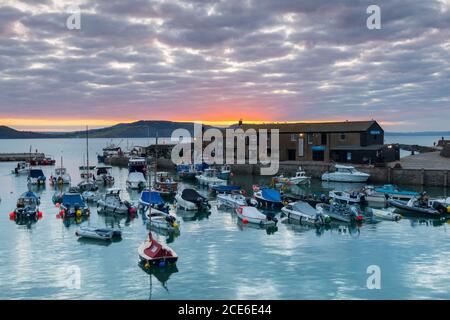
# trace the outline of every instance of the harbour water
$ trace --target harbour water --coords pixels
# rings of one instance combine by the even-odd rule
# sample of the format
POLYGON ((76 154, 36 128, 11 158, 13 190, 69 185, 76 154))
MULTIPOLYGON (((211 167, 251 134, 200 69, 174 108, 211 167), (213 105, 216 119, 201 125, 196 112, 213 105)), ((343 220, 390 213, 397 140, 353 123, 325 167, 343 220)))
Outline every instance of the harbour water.
MULTIPOLYGON (((98 214, 95 206, 91 207, 92 215, 83 225, 116 227, 123 231, 123 240, 107 244, 78 240, 74 233, 78 225, 65 226, 56 216, 58 211, 51 201, 54 190, 49 186, 35 190, 41 196, 43 219, 32 225, 19 225, 9 220, 8 213, 14 210, 17 197, 27 189, 25 176, 16 177, 10 173, 15 163, 0 163, 0 299, 241 299, 450 299, 450 226, 446 221, 406 218, 396 222, 383 221, 350 228, 342 226, 326 230, 309 229, 300 225, 279 223, 275 232, 240 224, 233 212, 213 209, 211 214, 191 217, 181 217, 180 235, 174 238, 158 235, 158 239, 165 241, 178 253, 177 272, 147 274, 138 265, 137 247, 147 237, 147 229, 140 215, 132 220, 116 220, 98 214), (367 289, 367 268, 372 265, 380 266, 381 273, 381 289, 367 289), (80 287, 70 285, 71 276, 79 270, 81 278, 80 287)), ((75 184, 80 181, 78 167, 82 164, 85 145, 83 139, 53 140, 0 140, 0 152, 23 152, 33 148, 51 155, 59 162, 61 154, 75 184)), ((268 182, 270 178, 241 176, 233 178, 233 182, 250 188, 252 184, 268 182)), ((90 139, 90 162, 96 164, 96 155, 109 140, 90 139)), ((125 189, 127 169, 114 168, 115 186, 125 189)), ((310 189, 302 192, 325 192, 334 187, 314 180, 310 189)), ((130 139, 129 145, 145 145, 148 139, 130 139)), ((438 188, 429 190, 432 195, 440 196, 449 191, 438 188)), ((45 174, 48 178, 55 167, 44 167, 45 174)), ((137 200, 138 193, 126 194, 132 200, 137 200)))

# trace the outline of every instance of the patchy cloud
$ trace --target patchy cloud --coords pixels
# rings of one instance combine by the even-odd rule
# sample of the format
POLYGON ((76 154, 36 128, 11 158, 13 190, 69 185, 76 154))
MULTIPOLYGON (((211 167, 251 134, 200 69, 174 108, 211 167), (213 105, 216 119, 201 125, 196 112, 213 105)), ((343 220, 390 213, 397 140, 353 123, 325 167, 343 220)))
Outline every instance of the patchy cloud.
POLYGON ((0 118, 94 118, 104 120, 136 119, 211 120, 270 120, 375 119, 394 124, 389 130, 447 130, 450 110, 450 2, 446 0, 390 0, 376 2, 381 8, 381 30, 368 30, 366 26, 366 9, 374 1, 316 0, 213 0, 209 1, 153 0, 116 0, 80 1, 81 15, 81 30, 66 29, 67 8, 74 1, 22 1, 4 0, 0 6, 0 118))

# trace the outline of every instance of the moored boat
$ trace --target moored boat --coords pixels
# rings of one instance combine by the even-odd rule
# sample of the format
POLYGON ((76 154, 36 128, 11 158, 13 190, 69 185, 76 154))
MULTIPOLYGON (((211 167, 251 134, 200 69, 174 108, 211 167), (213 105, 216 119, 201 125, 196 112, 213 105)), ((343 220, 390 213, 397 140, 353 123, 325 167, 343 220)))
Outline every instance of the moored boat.
POLYGON ((28 184, 31 185, 36 185, 40 186, 41 185, 45 185, 46 179, 46 178, 42 170, 43 169, 38 169, 34 168, 29 170, 28 180, 28 184))
POLYGON ((219 200, 219 203, 226 206, 234 209, 239 207, 242 206, 257 206, 258 202, 254 199, 247 197, 241 193, 239 192, 234 192, 230 193, 221 193, 217 195, 217 199, 219 200))
POLYGON ((66 184, 70 185, 71 183, 71 177, 67 170, 63 165, 63 160, 61 156, 61 164, 59 168, 55 168, 55 172, 51 175, 50 179, 50 183, 55 186, 57 185, 61 186, 66 184))
POLYGON ((101 212, 122 215, 132 214, 136 213, 136 209, 130 202, 122 200, 120 195, 121 189, 116 188, 112 188, 107 190, 105 195, 97 202, 97 207, 101 212))
POLYGON ((336 203, 330 204, 319 203, 316 207, 317 212, 322 213, 320 214, 328 215, 331 219, 339 221, 348 223, 353 222, 362 222, 363 218, 358 211, 354 206, 341 205, 336 203))
POLYGON ((404 214, 410 214, 415 215, 413 214, 432 216, 439 216, 448 213, 448 208, 442 204, 437 202, 430 202, 430 200, 420 197, 418 198, 414 197, 407 201, 397 200, 392 199, 388 201, 388 204, 394 207, 399 211, 404 214))
POLYGON ((95 182, 102 185, 107 186, 111 186, 114 184, 115 180, 111 173, 112 171, 112 167, 110 166, 97 166, 95 169, 95 182))
POLYGON ((80 193, 73 189, 72 189, 64 193, 59 206, 60 208, 59 216, 62 218, 67 218, 89 216, 90 214, 90 210, 83 199, 80 193))
POLYGON ((151 232, 150 232, 147 240, 138 247, 138 253, 141 263, 149 267, 153 266, 160 267, 164 267, 169 264, 173 264, 178 260, 178 256, 174 250, 167 246, 161 244, 153 238, 151 232))
POLYGON ((335 165, 336 171, 334 172, 327 172, 322 175, 322 181, 348 182, 366 182, 370 176, 369 174, 358 171, 353 166, 335 165))
POLYGON ((146 189, 141 192, 141 194, 139 200, 139 208, 140 210, 145 212, 146 211, 151 207, 160 211, 162 211, 168 213, 169 211, 169 207, 166 203, 161 197, 159 192, 152 190, 146 189))
POLYGON ((231 167, 227 165, 225 165, 221 167, 218 172, 218 178, 224 180, 229 180, 231 175, 232 175, 231 171, 231 167))
POLYGON ((209 187, 220 185, 226 185, 228 181, 218 178, 218 174, 217 169, 213 168, 206 168, 202 174, 201 175, 197 175, 196 178, 200 185, 205 185, 209 187))
POLYGON ((400 200, 407 201, 414 197, 418 197, 420 194, 417 192, 405 190, 401 190, 394 185, 385 185, 382 187, 378 187, 368 186, 364 187, 362 191, 366 194, 366 200, 369 202, 379 202, 386 203, 388 199, 400 200))
POLYGON ((261 188, 258 190, 254 191, 254 197, 257 202, 259 207, 263 207, 269 209, 276 210, 280 209, 283 205, 281 197, 281 195, 277 190, 269 188, 261 188))
POLYGON ((318 211, 306 202, 299 201, 297 202, 290 203, 281 209, 284 214, 290 219, 297 220, 302 223, 320 226, 331 223, 331 218, 327 215, 323 213, 318 211))
POLYGON ((236 209, 236 213, 240 220, 241 219, 244 224, 246 223, 250 223, 255 224, 262 226, 276 226, 278 220, 274 217, 269 216, 262 213, 255 207, 247 206, 241 206, 237 208, 236 209))
POLYGON ((129 174, 126 182, 127 188, 134 190, 140 190, 144 189, 147 183, 146 179, 143 173, 141 172, 130 172, 129 174))
POLYGON ((28 174, 30 169, 30 167, 29 163, 22 161, 24 162, 18 162, 16 167, 12 170, 12 173, 17 175, 24 174, 28 174))
POLYGON ((149 210, 147 224, 150 228, 167 231, 168 232, 175 232, 179 230, 179 222, 174 215, 173 215, 153 208, 149 210))
POLYGON ((115 238, 121 238, 122 234, 123 233, 119 230, 108 228, 83 227, 80 227, 75 233, 78 237, 82 238, 86 238, 98 240, 105 240, 110 241, 114 239, 115 238))
POLYGON ((35 193, 31 191, 27 191, 18 198, 16 207, 14 211, 10 213, 10 219, 16 220, 23 220, 27 219, 28 220, 37 219, 42 217, 42 212, 39 211, 40 199, 35 193))
POLYGON ((194 189, 186 188, 182 192, 177 194, 175 198, 177 208, 181 210, 190 211, 200 211, 209 210, 211 206, 209 204, 206 198, 200 194, 194 189))
POLYGON ((167 195, 167 196, 174 195, 177 191, 178 183, 171 178, 168 173, 169 172, 157 172, 155 176, 154 187, 157 190, 162 194, 167 195))
POLYGON ((365 194, 358 192, 354 191, 350 192, 344 191, 338 191, 334 190, 329 192, 329 197, 335 201, 338 202, 350 204, 362 204, 366 202, 365 195, 365 194))
POLYGON ((401 215, 396 213, 392 210, 386 209, 378 209, 372 208, 372 213, 374 217, 379 218, 384 220, 397 221, 401 219, 402 217, 401 215))

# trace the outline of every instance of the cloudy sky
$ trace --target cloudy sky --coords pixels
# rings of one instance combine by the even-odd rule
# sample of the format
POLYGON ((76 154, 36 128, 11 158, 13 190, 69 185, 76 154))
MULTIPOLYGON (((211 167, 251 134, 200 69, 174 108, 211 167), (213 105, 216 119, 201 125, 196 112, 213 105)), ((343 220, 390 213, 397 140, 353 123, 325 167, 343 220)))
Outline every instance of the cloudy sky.
POLYGON ((449 130, 450 117, 450 0, 202 0, 108 0, 86 1, 36 0, 0 0, 0 123, 21 129, 48 130, 69 130, 89 122, 90 126, 105 126, 113 123, 143 119, 204 120, 211 122, 245 120, 267 121, 377 119, 390 131, 449 130), (70 30, 66 27, 67 7, 77 3, 81 10, 81 30, 70 30), (368 30, 366 23, 368 16, 366 9, 371 3, 381 7, 381 30, 368 30))

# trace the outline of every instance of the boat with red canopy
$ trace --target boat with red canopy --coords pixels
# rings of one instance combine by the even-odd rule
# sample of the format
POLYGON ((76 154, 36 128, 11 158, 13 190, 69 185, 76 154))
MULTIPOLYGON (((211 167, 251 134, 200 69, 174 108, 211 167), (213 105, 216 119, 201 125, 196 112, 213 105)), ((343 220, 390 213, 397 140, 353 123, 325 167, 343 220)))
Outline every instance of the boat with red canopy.
POLYGON ((172 264, 177 261, 178 257, 174 250, 167 246, 161 244, 153 238, 151 232, 149 234, 148 240, 141 244, 138 249, 138 253, 140 257, 140 262, 146 265, 151 265, 155 266, 162 267, 166 266, 166 264, 172 264))

